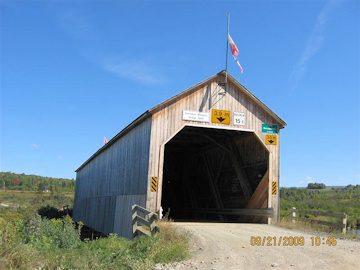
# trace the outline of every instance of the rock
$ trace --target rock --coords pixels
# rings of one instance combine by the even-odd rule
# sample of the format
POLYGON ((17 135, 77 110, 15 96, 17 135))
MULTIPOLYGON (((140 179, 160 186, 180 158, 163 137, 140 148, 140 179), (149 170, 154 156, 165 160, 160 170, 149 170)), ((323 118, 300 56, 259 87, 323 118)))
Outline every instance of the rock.
POLYGON ((277 263, 273 263, 272 262, 271 267, 278 267, 280 265, 277 263))

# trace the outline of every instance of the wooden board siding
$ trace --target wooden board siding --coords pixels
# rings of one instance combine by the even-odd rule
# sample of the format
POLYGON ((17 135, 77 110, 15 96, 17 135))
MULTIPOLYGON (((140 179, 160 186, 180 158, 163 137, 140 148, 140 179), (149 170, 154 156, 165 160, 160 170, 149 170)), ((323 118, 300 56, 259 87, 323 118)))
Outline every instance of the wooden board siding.
MULTIPOLYGON (((279 174, 279 138, 277 145, 265 145, 265 135, 262 131, 262 123, 266 123, 282 125, 273 117, 262 108, 252 99, 238 88, 238 86, 229 81, 229 86, 226 95, 222 97, 216 94, 220 91, 223 91, 217 82, 223 82, 223 76, 220 75, 204 85, 200 85, 198 91, 192 91, 189 95, 185 96, 166 107, 154 113, 152 117, 152 123, 150 153, 149 168, 147 182, 147 196, 146 207, 152 211, 158 211, 161 205, 162 179, 162 172, 164 153, 164 145, 168 141, 186 125, 192 125, 217 128, 224 128, 248 131, 253 131, 269 152, 269 186, 273 180, 278 182, 279 174), (182 120, 182 110, 210 112, 211 115, 211 109, 226 110, 231 111, 231 121, 230 125, 187 121, 182 120), (233 112, 241 112, 246 114, 246 126, 240 126, 233 125, 233 112), (159 185, 157 194, 150 191, 150 180, 152 176, 157 176, 159 185)), ((268 202, 268 206, 277 209, 278 205, 279 196, 274 196, 269 193, 268 202)), ((278 210, 275 215, 274 220, 278 219, 278 210)))
POLYGON ((132 227, 132 205, 136 204, 145 207, 146 199, 146 193, 141 195, 121 195, 117 196, 116 201, 115 215, 113 221, 114 221, 113 226, 114 224, 113 232, 114 232, 121 236, 131 239, 133 238, 132 227))
POLYGON ((114 217, 116 202, 116 196, 109 196, 107 197, 100 197, 77 199, 74 203, 74 212, 73 216, 75 221, 82 221, 85 225, 105 234, 113 232, 114 222, 114 217))
MULTIPOLYGON (((116 212, 119 207, 124 211, 127 210, 121 206, 119 195, 137 195, 146 196, 147 188, 147 184, 151 122, 151 118, 145 119, 145 121, 134 127, 127 133, 102 152, 95 158, 88 163, 77 172, 75 193, 74 210, 73 216, 76 221, 80 220, 90 227, 104 233, 114 232, 114 223, 119 225, 118 215, 116 212)), ((131 212, 131 205, 127 211, 131 212)), ((122 212, 126 216, 128 212, 122 212)), ((141 205, 139 201, 135 201, 141 205)), ((118 231, 115 227, 115 232, 118 231)))

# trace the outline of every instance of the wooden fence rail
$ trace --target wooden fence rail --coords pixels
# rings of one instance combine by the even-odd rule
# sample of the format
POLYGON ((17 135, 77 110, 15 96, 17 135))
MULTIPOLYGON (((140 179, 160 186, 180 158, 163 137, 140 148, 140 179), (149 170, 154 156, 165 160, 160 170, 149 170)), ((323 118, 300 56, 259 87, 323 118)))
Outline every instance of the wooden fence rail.
POLYGON ((314 211, 297 209, 294 207, 287 210, 292 213, 292 221, 294 224, 296 220, 299 221, 310 222, 328 226, 336 228, 341 229, 343 234, 347 233, 346 232, 347 216, 345 213, 341 214, 339 214, 328 212, 327 213, 314 211), (325 221, 308 219, 309 218, 301 218, 296 216, 296 213, 306 214, 310 214, 316 216, 334 217, 337 218, 341 219, 343 221, 337 223, 325 221))
POLYGON ((132 207, 132 220, 133 236, 144 235, 153 236, 157 233, 155 232, 160 232, 160 228, 157 225, 158 215, 138 205, 134 204, 132 207), (139 215, 140 212, 142 216, 139 215))

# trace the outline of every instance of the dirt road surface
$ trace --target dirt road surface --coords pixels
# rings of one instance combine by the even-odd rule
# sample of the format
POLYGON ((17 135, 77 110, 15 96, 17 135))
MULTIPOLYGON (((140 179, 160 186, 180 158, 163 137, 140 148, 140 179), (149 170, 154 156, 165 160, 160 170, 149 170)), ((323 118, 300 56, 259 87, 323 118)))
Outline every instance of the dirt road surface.
POLYGON ((296 230, 290 230, 275 226, 263 224, 240 224, 218 223, 174 223, 176 227, 184 229, 191 232, 192 250, 193 257, 188 261, 166 265, 158 265, 153 268, 157 270, 164 269, 277 269, 327 269, 339 269, 343 270, 352 269, 360 269, 360 241, 342 239, 336 238, 336 246, 326 244, 327 238, 333 236, 328 234, 307 233, 296 230), (304 241, 304 246, 284 246, 284 240, 281 240, 281 245, 279 246, 280 237, 303 237, 304 241), (251 245, 251 237, 259 237, 271 237, 271 246, 267 246, 267 238, 262 247, 262 240, 260 246, 256 246, 251 245), (316 237, 320 237, 320 246, 312 245, 312 241, 311 237, 316 237), (276 237, 276 247, 274 243, 274 237, 276 237))

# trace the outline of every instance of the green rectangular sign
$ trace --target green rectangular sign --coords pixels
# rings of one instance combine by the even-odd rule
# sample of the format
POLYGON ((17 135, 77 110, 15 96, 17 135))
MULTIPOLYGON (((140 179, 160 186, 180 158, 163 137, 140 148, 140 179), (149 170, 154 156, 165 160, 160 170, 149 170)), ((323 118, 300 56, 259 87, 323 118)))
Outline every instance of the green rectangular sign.
POLYGON ((277 134, 278 132, 278 125, 274 124, 264 124, 263 122, 262 127, 262 132, 264 133, 273 134, 277 134))

